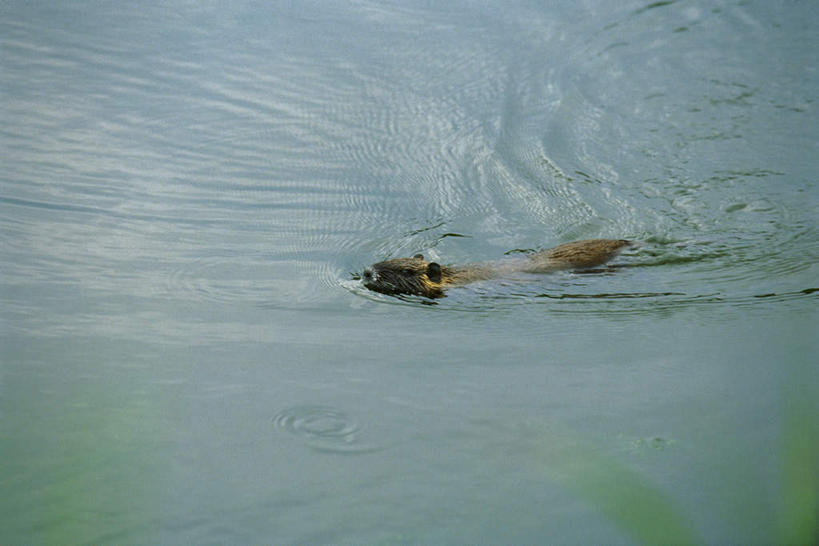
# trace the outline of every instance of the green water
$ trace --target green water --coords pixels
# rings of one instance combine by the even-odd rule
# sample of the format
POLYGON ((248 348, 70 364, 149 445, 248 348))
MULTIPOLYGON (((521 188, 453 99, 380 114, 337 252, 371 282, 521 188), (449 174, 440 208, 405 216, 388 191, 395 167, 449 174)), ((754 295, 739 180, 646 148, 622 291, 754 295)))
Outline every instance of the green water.
POLYGON ((10 2, 0 11, 0 543, 508 544, 513 543, 809 543, 819 535, 819 391, 817 318, 819 126, 816 111, 819 10, 811 2, 617 2, 412 5, 388 2, 240 4, 47 4, 10 2), (641 244, 618 257, 613 271, 590 274, 565 273, 477 282, 434 302, 369 293, 356 278, 373 261, 419 253, 446 264, 483 261, 590 237, 630 238, 641 244))

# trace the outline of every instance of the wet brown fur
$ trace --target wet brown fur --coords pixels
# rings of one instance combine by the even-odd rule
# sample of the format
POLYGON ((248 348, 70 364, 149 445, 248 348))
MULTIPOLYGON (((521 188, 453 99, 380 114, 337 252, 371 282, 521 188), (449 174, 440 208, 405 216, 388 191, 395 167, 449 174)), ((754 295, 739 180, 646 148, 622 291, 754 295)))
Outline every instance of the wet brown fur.
POLYGON ((552 271, 571 269, 586 269, 600 266, 614 257, 624 248, 632 244, 629 240, 597 239, 590 239, 563 244, 548 250, 532 254, 521 260, 459 266, 441 266, 434 262, 427 262, 420 253, 411 258, 396 258, 377 263, 365 270, 362 278, 365 286, 372 290, 388 294, 408 294, 436 298, 445 297, 444 288, 497 277, 505 273, 523 272, 528 273, 544 273, 552 271))

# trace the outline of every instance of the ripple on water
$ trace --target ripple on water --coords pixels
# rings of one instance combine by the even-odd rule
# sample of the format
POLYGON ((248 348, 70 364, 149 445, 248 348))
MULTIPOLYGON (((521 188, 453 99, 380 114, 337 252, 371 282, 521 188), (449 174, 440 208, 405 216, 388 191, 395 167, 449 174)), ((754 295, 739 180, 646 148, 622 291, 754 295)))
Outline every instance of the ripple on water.
POLYGON ((321 301, 327 297, 327 291, 337 286, 340 272, 318 258, 311 258, 307 252, 290 256, 224 256, 192 259, 174 262, 174 268, 167 276, 167 291, 183 299, 231 304, 244 304, 265 308, 279 307, 302 306, 321 301))
POLYGON ((272 421, 277 427, 286 431, 302 440, 308 446, 316 451, 341 454, 363 454, 381 450, 385 448, 361 442, 361 426, 349 418, 346 413, 333 407, 318 405, 303 405, 285 409, 276 415, 272 421))

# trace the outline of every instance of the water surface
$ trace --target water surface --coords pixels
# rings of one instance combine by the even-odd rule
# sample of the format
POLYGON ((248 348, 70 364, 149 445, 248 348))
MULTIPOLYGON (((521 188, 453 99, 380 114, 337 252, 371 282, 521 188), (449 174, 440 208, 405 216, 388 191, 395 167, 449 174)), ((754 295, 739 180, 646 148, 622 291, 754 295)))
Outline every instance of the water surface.
POLYGON ((5 3, 0 9, 0 452, 0 543, 613 543, 650 542, 760 543, 805 541, 819 531, 817 326, 819 128, 816 106, 819 11, 811 2, 575 2, 546 7, 527 2, 481 5, 357 1, 340 5, 323 2, 211 4, 5 3), (641 244, 617 258, 615 270, 591 275, 568 272, 475 283, 434 302, 378 295, 362 288, 356 274, 374 261, 419 253, 446 264, 491 260, 591 237, 630 238, 641 244))

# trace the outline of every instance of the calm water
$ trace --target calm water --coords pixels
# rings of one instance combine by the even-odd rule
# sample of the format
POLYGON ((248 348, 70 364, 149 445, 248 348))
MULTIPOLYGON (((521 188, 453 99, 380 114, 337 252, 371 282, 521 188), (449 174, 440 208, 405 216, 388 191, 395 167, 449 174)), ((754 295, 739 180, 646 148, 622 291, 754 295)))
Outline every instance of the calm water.
POLYGON ((423 3, 357 2, 200 3, 4 2, 0 6, 0 543, 454 543, 806 542, 819 533, 819 394, 817 299, 819 295, 819 118, 819 6, 814 2, 705 2, 423 3), (435 303, 377 295, 362 288, 356 274, 373 261, 420 252, 448 264, 486 260, 588 237, 632 238, 642 245, 621 255, 614 273, 566 273, 464 286, 435 303))

